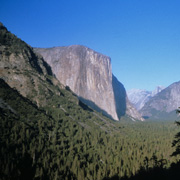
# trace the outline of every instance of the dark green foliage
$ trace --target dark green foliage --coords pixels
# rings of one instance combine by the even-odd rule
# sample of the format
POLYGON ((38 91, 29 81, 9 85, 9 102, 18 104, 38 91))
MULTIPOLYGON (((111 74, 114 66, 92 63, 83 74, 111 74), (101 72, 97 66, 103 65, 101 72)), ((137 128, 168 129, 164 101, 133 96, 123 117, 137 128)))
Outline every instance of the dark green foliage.
MULTIPOLYGON (((146 167, 146 165, 145 163, 143 168, 143 166, 138 170, 136 174, 131 176, 132 177, 123 176, 125 177, 120 177, 117 175, 113 176, 109 178, 103 178, 103 180, 157 180, 161 179, 166 180, 179 180, 180 174, 180 162, 174 163, 173 162, 169 168, 167 168, 163 166, 162 167, 161 160, 159 160, 161 165, 157 165, 153 167, 146 167)), ((151 160, 154 161, 156 162, 156 160, 151 160)))
POLYGON ((177 114, 180 114, 180 106, 176 111, 177 114))
MULTIPOLYGON (((172 144, 173 147, 177 147, 176 148, 175 152, 173 152, 172 156, 179 156, 180 154, 180 133, 179 131, 176 135, 174 140, 172 144)), ((180 114, 180 106, 176 111, 177 114, 180 114)), ((176 121, 177 126, 180 126, 180 121, 176 121)))
POLYGON ((1 22, 0 27, 0 45, 6 46, 7 49, 8 47, 8 52, 11 53, 13 52, 18 53, 20 49, 25 49, 27 48, 27 44, 21 40, 16 37, 16 36, 9 32, 8 31, 2 24, 1 22))
POLYGON ((148 168, 156 166, 161 167, 162 163, 158 159, 167 158, 167 168, 174 159, 170 156, 174 150, 169 147, 176 131, 176 127, 172 122, 160 123, 152 123, 148 122, 144 123, 122 123, 114 122, 84 106, 78 106, 79 102, 75 96, 73 96, 71 92, 64 89, 59 90, 60 96, 53 94, 48 100, 46 108, 40 109, 30 101, 23 97, 15 90, 11 89, 8 85, 1 81, 0 96, 0 169, 1 179, 79 179, 102 179, 105 177, 113 177, 116 173, 119 178, 125 175, 129 176, 139 171, 141 166, 144 167, 144 160, 148 161, 148 168))

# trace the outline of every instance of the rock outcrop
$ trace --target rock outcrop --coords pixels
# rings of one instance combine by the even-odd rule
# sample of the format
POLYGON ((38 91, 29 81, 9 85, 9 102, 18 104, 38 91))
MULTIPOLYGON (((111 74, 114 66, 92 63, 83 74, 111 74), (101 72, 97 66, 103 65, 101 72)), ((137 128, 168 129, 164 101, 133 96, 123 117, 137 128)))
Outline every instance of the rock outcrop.
POLYGON ((38 105, 42 104, 42 106, 46 104, 46 98, 51 95, 51 87, 47 84, 58 84, 61 86, 57 79, 53 78, 51 69, 49 65, 43 60, 42 56, 37 55, 33 50, 33 48, 28 45, 20 39, 8 31, 6 27, 5 28, 1 22, 0 24, 0 78, 4 80, 10 87, 19 90, 20 94, 29 99, 38 105), (43 89, 43 94, 42 92, 43 89))
POLYGON ((128 115, 133 116, 134 119, 141 119, 141 117, 136 110, 132 106, 129 102, 124 87, 112 74, 111 66, 111 62, 110 58, 106 56, 96 52, 86 47, 78 45, 74 45, 66 47, 42 48, 35 48, 36 52, 42 55, 46 62, 51 66, 52 70, 59 81, 65 86, 69 86, 72 91, 77 94, 82 101, 91 107, 97 110, 102 112, 106 115, 111 117, 116 120, 120 119, 120 117, 128 113, 128 115))

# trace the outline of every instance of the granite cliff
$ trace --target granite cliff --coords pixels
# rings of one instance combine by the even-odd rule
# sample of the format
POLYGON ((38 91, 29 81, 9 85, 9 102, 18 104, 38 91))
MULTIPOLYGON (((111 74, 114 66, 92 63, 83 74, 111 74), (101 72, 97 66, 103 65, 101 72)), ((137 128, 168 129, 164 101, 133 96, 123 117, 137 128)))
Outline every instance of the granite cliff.
POLYGON ((77 94, 82 101, 91 107, 97 110, 102 112, 106 115, 111 117, 116 120, 120 120, 121 116, 128 115, 136 119, 142 120, 141 116, 136 110, 130 103, 127 97, 126 92, 124 87, 112 74, 111 66, 111 62, 110 58, 104 55, 94 51, 86 47, 78 45, 74 45, 65 47, 43 48, 35 48, 35 51, 43 56, 44 60, 51 66, 53 72, 59 81, 65 86, 69 86, 72 91, 77 94))
POLYGON ((51 66, 54 73, 58 80, 64 85, 70 87, 70 89, 78 95, 80 99, 93 108, 97 110, 102 111, 107 115, 111 116, 112 118, 116 120, 118 119, 116 111, 113 91, 112 86, 112 76, 110 58, 94 51, 84 46, 74 45, 75 46, 63 47, 58 47, 46 49, 34 49, 38 52, 43 56, 47 63, 51 66))

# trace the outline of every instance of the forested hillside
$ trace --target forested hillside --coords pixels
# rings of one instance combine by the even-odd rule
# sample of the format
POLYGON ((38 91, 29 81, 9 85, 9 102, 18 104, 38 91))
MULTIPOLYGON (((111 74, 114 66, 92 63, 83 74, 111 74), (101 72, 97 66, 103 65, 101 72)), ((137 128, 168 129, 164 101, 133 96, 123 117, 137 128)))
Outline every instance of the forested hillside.
POLYGON ((2 79, 1 81, 0 98, 1 96, 0 107, 1 112, 0 121, 1 142, 0 159, 1 179, 92 179, 102 179, 105 177, 111 177, 115 175, 121 177, 125 175, 129 176, 139 170, 140 166, 144 164, 145 159, 149 161, 149 166, 153 167, 154 162, 152 157, 156 156, 159 160, 163 158, 167 160, 166 164, 168 167, 173 160, 170 156, 174 150, 171 146, 174 136, 178 129, 172 122, 160 123, 121 123, 113 122, 91 110, 87 106, 80 102, 80 106, 73 102, 73 94, 66 90, 61 90, 62 96, 53 95, 46 108, 40 109, 22 96, 15 90, 10 88, 2 79))

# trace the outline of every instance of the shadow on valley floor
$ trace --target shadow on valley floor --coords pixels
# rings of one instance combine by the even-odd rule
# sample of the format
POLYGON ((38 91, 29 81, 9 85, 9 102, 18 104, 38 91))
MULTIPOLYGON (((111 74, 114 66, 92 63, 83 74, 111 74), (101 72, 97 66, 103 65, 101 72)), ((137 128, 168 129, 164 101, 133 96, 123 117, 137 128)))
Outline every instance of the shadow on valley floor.
POLYGON ((79 99, 79 106, 81 106, 84 110, 88 111, 93 112, 93 110, 94 110, 101 113, 105 116, 111 119, 112 120, 114 120, 113 117, 104 110, 102 109, 92 101, 84 98, 80 96, 78 96, 71 90, 69 86, 64 87, 67 88, 65 89, 71 92, 71 93, 79 99))
POLYGON ((179 180, 180 178, 180 161, 176 163, 172 163, 170 168, 166 168, 159 166, 158 166, 151 168, 147 168, 141 167, 139 171, 134 175, 133 175, 130 177, 125 176, 120 178, 120 177, 116 175, 110 178, 105 178, 102 180, 161 180, 159 179, 166 180, 179 180))
MULTIPOLYGON (((125 116, 127 107, 126 100, 127 94, 126 96, 126 91, 122 83, 119 82, 117 78, 113 75, 112 76, 112 84, 114 95, 116 111, 118 117, 120 120, 122 116, 125 116)), ((84 98, 80 96, 77 96, 81 102, 90 107, 90 108, 85 107, 82 103, 84 110, 84 106, 86 111, 87 110, 90 110, 91 108, 97 111, 98 112, 102 113, 103 115, 113 120, 114 120, 113 117, 104 110, 97 105, 92 101, 84 98)), ((68 86, 66 86, 66 90, 70 91, 76 96, 68 86)), ((81 104, 80 105, 81 107, 81 104)))
POLYGON ((102 109, 93 102, 82 97, 78 97, 79 99, 82 103, 80 104, 79 105, 85 110, 84 108, 86 104, 87 106, 86 105, 87 110, 91 110, 89 109, 91 108, 97 111, 98 112, 102 113, 103 115, 113 120, 112 116, 106 112, 106 111, 102 109), (88 108, 89 105, 90 108, 88 108), (84 103, 85 105, 82 104, 84 103), (83 105, 83 108, 82 106, 83 105))

